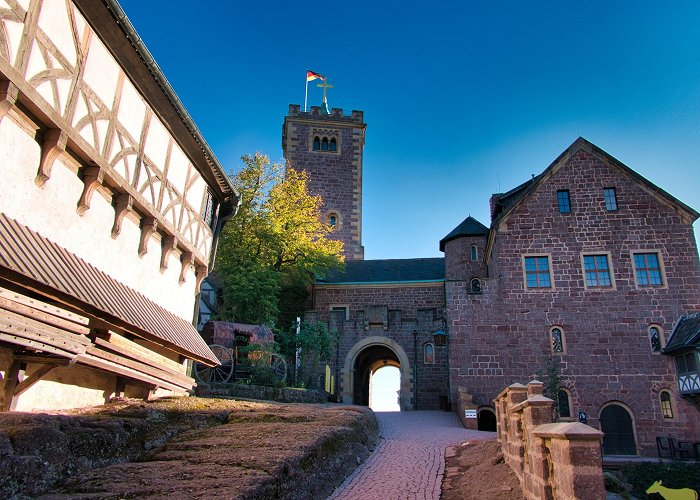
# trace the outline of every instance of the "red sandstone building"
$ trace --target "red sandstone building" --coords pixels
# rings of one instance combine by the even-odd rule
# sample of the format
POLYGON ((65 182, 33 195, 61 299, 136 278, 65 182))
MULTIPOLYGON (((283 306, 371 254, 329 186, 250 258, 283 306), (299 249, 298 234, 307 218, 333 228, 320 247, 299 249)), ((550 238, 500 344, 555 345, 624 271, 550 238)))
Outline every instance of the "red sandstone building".
POLYGON ((656 436, 668 436, 693 441, 700 440, 698 361, 700 322, 694 313, 700 310, 700 267, 692 227, 699 214, 586 140, 579 138, 539 175, 512 190, 492 197, 490 228, 469 217, 439 242, 446 258, 361 261, 361 164, 365 125, 360 111, 347 116, 335 108, 329 115, 317 107, 306 113, 291 105, 284 127, 283 144, 289 166, 310 172, 312 192, 326 199, 324 218, 338 226, 337 237, 346 243, 347 268, 316 282, 307 319, 324 321, 341 333, 340 347, 331 364, 337 378, 339 399, 367 405, 373 373, 387 364, 401 369, 399 402, 402 409, 433 409, 452 404, 462 417, 475 415, 480 428, 493 425, 493 399, 508 385, 543 376, 558 404, 559 420, 587 419, 588 424, 605 431, 605 454, 656 454, 656 436), (672 336, 676 324, 683 328, 672 336))

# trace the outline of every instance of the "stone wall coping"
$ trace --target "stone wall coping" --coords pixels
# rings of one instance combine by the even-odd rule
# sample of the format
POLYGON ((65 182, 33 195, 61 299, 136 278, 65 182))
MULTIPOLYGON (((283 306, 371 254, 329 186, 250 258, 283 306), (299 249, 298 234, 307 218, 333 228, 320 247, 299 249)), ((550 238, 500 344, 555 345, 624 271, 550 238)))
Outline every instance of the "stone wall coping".
POLYGON ((506 394, 512 390, 517 390, 517 392, 523 392, 522 389, 527 390, 526 386, 522 384, 518 383, 515 383, 508 386, 499 393, 494 400, 494 402, 503 397, 505 397, 506 394))
POLYGON ((599 441, 603 438, 604 433, 587 425, 577 422, 559 422, 539 425, 533 431, 534 436, 542 438, 577 440, 592 440, 599 441))
POLYGON ((547 406, 553 404, 554 402, 553 400, 544 396, 539 395, 535 395, 530 397, 524 401, 516 405, 511 408, 511 412, 518 412, 523 410, 524 408, 534 406, 547 406))

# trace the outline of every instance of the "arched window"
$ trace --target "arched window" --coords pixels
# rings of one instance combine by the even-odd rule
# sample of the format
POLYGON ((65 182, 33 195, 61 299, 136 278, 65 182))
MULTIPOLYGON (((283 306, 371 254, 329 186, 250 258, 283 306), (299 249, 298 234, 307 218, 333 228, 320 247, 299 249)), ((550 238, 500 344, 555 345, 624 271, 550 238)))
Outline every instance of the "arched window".
POLYGON ((470 257, 472 262, 476 262, 478 259, 478 251, 476 245, 471 245, 470 250, 470 257))
POLYGON ((559 327, 554 327, 550 329, 551 345, 552 353, 565 353, 565 339, 563 330, 559 327))
POLYGON ((558 413, 560 418, 571 418, 571 408, 570 397, 569 393, 566 389, 560 388, 557 395, 558 403, 558 413))
POLYGON ((470 281, 470 289, 471 293, 482 293, 480 280, 477 278, 475 278, 470 281))
POLYGON ((662 414, 664 419, 670 419, 674 417, 673 407, 672 402, 671 393, 667 390, 662 390, 659 395, 662 414))
POLYGON ((335 214, 331 214, 329 217, 329 225, 333 227, 336 226, 337 222, 337 217, 335 214))
POLYGON ((337 149, 337 143, 335 138, 331 138, 330 141, 330 151, 336 151, 337 149))
POLYGON ((324 151, 328 151, 329 147, 329 144, 327 136, 322 139, 321 146, 321 150, 324 151))
POLYGON ((320 138, 317 136, 315 136, 313 142, 313 150, 318 151, 316 150, 320 150, 320 138))
POLYGON ((651 345, 652 352, 660 352, 662 348, 662 329, 657 325, 651 325, 648 329, 649 340, 651 345))
POLYGON ((435 362, 434 349, 434 345, 431 343, 426 343, 424 346, 424 364, 434 364, 435 362))

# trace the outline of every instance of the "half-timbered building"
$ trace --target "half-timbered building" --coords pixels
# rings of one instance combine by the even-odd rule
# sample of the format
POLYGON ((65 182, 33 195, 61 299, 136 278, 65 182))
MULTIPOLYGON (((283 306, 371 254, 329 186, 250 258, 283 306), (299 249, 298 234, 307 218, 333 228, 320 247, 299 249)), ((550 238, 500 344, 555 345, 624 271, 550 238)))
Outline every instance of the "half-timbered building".
POLYGON ((100 404, 112 397, 186 393, 195 383, 186 373, 190 359, 212 365, 218 362, 193 326, 197 291, 211 264, 218 234, 227 218, 234 214, 238 198, 225 173, 116 1, 58 0, 49 1, 5 0, 0 1, 0 236, 0 364, 2 409, 16 410, 50 409, 100 404))

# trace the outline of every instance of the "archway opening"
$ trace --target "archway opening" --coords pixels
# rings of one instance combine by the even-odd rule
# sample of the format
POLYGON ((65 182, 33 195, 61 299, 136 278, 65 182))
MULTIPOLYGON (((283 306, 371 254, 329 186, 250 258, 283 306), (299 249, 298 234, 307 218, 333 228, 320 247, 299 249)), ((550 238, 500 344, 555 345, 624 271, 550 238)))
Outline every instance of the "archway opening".
POLYGON ((355 359, 354 366, 354 380, 353 403, 361 405, 370 406, 370 383, 375 372, 382 368, 392 366, 390 367, 400 368, 400 363, 398 358, 394 351, 385 345, 370 345, 359 352, 355 359))
POLYGON ((605 433, 603 440, 603 454, 608 455, 636 455, 636 449, 633 420, 629 412, 622 405, 613 403, 604 407, 600 414, 600 421, 601 431, 605 433))
POLYGON ((400 369, 396 366, 388 364, 384 366, 381 366, 371 373, 370 378, 369 405, 372 410, 377 411, 400 411, 399 399, 400 383, 400 369))
POLYGON ((497 424, 495 412, 489 408, 483 408, 478 411, 477 422, 478 430, 483 431, 496 432, 497 428, 497 424))

